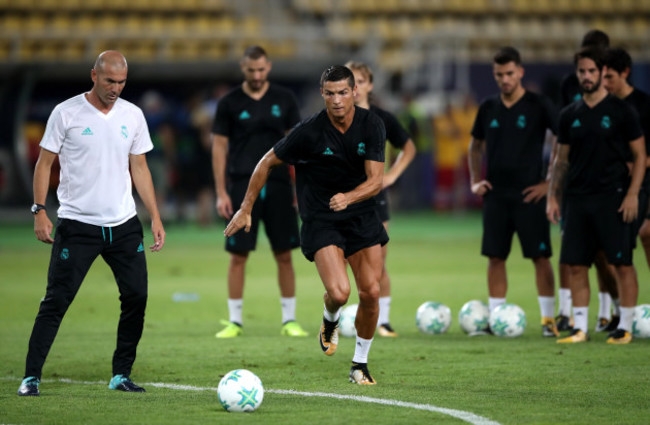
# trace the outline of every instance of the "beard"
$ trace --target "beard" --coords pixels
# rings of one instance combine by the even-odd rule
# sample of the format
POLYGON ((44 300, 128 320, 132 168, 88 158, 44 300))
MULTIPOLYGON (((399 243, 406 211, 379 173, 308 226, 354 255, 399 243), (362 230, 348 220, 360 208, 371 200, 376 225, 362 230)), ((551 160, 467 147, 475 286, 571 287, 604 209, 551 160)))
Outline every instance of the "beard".
POLYGON ((583 92, 589 94, 593 93, 599 89, 601 84, 601 80, 600 78, 592 84, 590 87, 585 87, 585 81, 581 82, 580 86, 583 92))

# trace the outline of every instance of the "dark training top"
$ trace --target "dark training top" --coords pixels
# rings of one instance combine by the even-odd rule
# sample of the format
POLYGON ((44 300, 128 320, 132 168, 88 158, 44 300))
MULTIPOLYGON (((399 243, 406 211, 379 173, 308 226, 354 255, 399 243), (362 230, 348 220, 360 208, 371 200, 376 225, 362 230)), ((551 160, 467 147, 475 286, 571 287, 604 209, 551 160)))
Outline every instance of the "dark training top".
POLYGON ((487 173, 486 178, 492 185, 494 193, 520 193, 526 187, 540 183, 545 177, 546 172, 543 159, 543 149, 545 141, 546 130, 550 129, 553 133, 557 133, 557 114, 553 105, 546 97, 528 91, 509 109, 503 103, 499 95, 488 98, 480 105, 471 134, 476 140, 485 140, 487 156, 487 173))
MULTIPOLYGON (((258 162, 294 125, 300 121, 299 109, 293 93, 287 89, 271 84, 261 100, 256 100, 247 95, 240 86, 233 89, 219 101, 213 125, 212 133, 228 137, 228 156, 226 172, 230 179, 250 178, 258 162)), ((287 165, 274 168, 268 179, 279 179, 289 181, 289 174, 287 165)))
POLYGON ((373 210, 377 206, 374 197, 348 206, 345 210, 336 212, 329 209, 329 201, 333 195, 350 191, 366 181, 365 160, 384 162, 384 155, 386 136, 384 125, 378 116, 361 107, 355 107, 353 122, 346 132, 342 133, 333 126, 325 109, 303 121, 293 129, 291 133, 276 144, 274 150, 277 157, 284 162, 294 165, 296 169, 296 183, 299 209, 302 220, 306 221, 315 219, 331 221, 341 220, 373 210))
MULTIPOLYGON (((636 111, 639 117, 642 130, 645 137, 645 142, 646 154, 650 155, 650 95, 642 91, 635 88, 627 97, 622 99, 627 103, 636 111)), ((650 190, 650 171, 647 169, 644 177, 643 186, 646 190, 650 190)))
POLYGON ((403 148, 410 137, 406 130, 402 126, 394 115, 372 104, 369 109, 372 113, 376 114, 383 121, 385 128, 387 141, 396 148, 403 149, 403 148))
POLYGON ((561 112, 559 122, 558 143, 570 146, 569 155, 569 168, 566 195, 583 195, 626 190, 629 184, 629 172, 626 162, 631 156, 629 142, 641 137, 642 133, 637 114, 626 102, 613 96, 609 95, 591 109, 583 100, 577 101, 564 108, 561 112))

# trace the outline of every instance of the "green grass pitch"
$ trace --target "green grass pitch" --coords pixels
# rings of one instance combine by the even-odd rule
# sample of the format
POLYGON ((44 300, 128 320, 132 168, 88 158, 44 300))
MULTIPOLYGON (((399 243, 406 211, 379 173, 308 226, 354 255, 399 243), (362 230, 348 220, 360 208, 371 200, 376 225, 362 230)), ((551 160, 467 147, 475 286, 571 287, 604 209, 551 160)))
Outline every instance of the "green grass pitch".
MULTIPOLYGON (((400 336, 396 339, 375 338, 370 354, 370 369, 379 385, 364 388, 346 382, 354 347, 353 339, 341 338, 338 354, 330 358, 321 353, 316 339, 322 313, 322 287, 314 266, 297 251, 293 257, 297 276, 297 317, 310 334, 308 338, 292 339, 280 336, 280 308, 274 261, 263 236, 248 265, 244 305, 244 335, 234 340, 215 340, 214 335, 220 328, 219 319, 227 319, 226 292, 227 256, 223 250, 222 225, 208 228, 169 226, 165 250, 148 256, 150 294, 145 326, 132 378, 147 388, 147 394, 126 394, 108 390, 119 309, 117 289, 109 268, 98 258, 63 322, 44 368, 40 398, 22 398, 15 395, 23 373, 29 335, 45 286, 50 247, 36 240, 30 225, 0 227, 0 424, 189 424, 225 423, 276 424, 421 424, 460 424, 468 422, 440 412, 420 410, 406 406, 369 404, 360 400, 285 394, 281 390, 369 397, 458 410, 501 424, 646 424, 650 415, 650 340, 636 340, 628 346, 607 346, 604 335, 593 333, 591 343, 560 347, 553 339, 542 338, 532 262, 523 260, 516 240, 508 264, 509 284, 508 301, 520 305, 527 314, 528 326, 522 338, 466 337, 456 321, 461 305, 471 299, 487 300, 486 259, 480 256, 481 217, 475 213, 462 216, 419 213, 396 215, 391 223, 388 266, 393 286, 391 321, 400 336), (261 378, 267 391, 261 408, 252 414, 228 414, 219 406, 215 391, 193 391, 145 386, 145 382, 216 388, 222 374, 237 368, 248 368, 261 378), (417 306, 426 301, 438 301, 450 306, 454 320, 447 334, 434 336, 418 333, 414 317, 417 306), (172 295, 178 293, 198 293, 199 301, 173 302, 172 295)), ((650 303, 650 274, 641 250, 635 253, 640 285, 639 303, 650 303)), ((593 271, 590 328, 594 327, 598 308, 593 271)), ((554 227, 554 265, 559 251, 557 231, 554 227)))

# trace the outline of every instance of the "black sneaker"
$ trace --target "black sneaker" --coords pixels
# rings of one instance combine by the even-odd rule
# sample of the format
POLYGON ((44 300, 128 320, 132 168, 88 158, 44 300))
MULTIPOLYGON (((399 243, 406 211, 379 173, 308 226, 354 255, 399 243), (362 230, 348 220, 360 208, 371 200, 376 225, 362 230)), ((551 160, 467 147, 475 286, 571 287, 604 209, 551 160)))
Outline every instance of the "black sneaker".
POLYGON ((353 363, 350 371, 349 378, 350 382, 355 383, 361 385, 376 385, 376 381, 372 378, 367 368, 367 363, 353 363))
POLYGON ((573 328, 573 324, 571 323, 571 319, 567 316, 562 315, 558 315, 555 319, 556 327, 557 325, 557 330, 561 332, 566 331, 571 331, 573 328))
POLYGON ((322 350, 326 355, 330 356, 336 353, 338 343, 338 332, 339 330, 338 321, 332 322, 324 318, 320 329, 319 336, 319 342, 322 350))
POLYGON ((616 331, 620 322, 620 316, 612 315, 612 317, 607 326, 604 330, 606 332, 611 332, 616 331))
POLYGON ((36 377, 31 376, 24 379, 21 384, 17 392, 18 396, 40 396, 39 387, 40 380, 36 377))
POLYGON ((633 339, 631 333, 623 329, 619 328, 609 334, 609 337, 606 342, 609 344, 615 344, 619 345, 624 344, 629 344, 633 339))
POLYGON ((128 376, 118 374, 114 376, 111 380, 109 384, 109 388, 113 390, 117 390, 127 392, 145 392, 145 389, 133 383, 128 376))

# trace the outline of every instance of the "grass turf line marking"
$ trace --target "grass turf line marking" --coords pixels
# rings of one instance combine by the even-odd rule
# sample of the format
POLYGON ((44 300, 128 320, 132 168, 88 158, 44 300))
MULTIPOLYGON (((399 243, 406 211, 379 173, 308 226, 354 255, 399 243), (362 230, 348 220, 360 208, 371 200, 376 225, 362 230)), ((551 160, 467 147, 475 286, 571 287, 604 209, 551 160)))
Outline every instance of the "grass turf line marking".
MULTIPOLYGON (((500 425, 499 423, 473 413, 460 410, 438 407, 433 405, 408 402, 398 400, 384 399, 363 396, 345 395, 332 393, 316 392, 307 392, 291 390, 285 390, 265 389, 265 392, 276 394, 289 395, 295 395, 309 397, 321 397, 385 405, 390 406, 409 408, 439 413, 454 417, 474 425, 500 425)), ((139 385, 168 389, 186 391, 217 391, 217 387, 200 387, 188 385, 161 383, 143 383, 139 385)), ((65 378, 58 379, 49 379, 41 380, 41 382, 57 382, 73 384, 96 385, 108 385, 107 381, 77 381, 65 378)), ((7 381, 19 380, 19 378, 4 377, 2 380, 7 381)))

